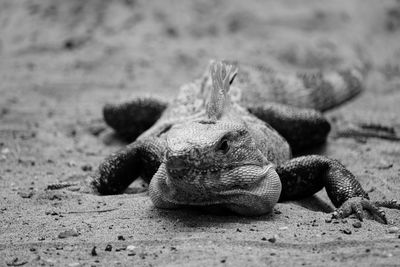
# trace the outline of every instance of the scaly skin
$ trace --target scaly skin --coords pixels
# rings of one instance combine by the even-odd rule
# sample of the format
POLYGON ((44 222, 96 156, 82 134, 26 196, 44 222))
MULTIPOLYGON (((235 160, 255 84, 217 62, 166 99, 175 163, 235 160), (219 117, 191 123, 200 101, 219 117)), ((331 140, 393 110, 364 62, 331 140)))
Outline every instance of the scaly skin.
MULTIPOLYGON (((338 161, 317 155, 307 156, 292 159, 291 146, 296 152, 323 143, 330 129, 330 125, 320 112, 310 109, 291 107, 281 104, 257 103, 245 109, 241 90, 232 84, 238 71, 236 65, 226 62, 212 62, 209 72, 199 79, 182 87, 177 98, 170 105, 151 99, 140 99, 121 105, 109 105, 104 108, 105 121, 122 135, 138 135, 138 128, 132 126, 144 127, 143 122, 154 125, 144 132, 130 145, 118 152, 109 156, 100 166, 93 180, 92 184, 100 194, 112 194, 121 193, 134 180, 140 176, 150 183, 149 192, 154 205, 160 208, 177 208, 187 206, 196 206, 211 210, 228 210, 243 215, 256 215, 269 213, 277 202, 309 196, 325 188, 334 205, 339 208, 333 216, 344 217, 354 213, 362 220, 362 209, 366 209, 381 218, 383 222, 387 221, 384 212, 378 206, 400 208, 398 202, 371 202, 359 183, 351 173, 338 161), (144 116, 132 116, 140 111, 144 116)), ((300 103, 306 105, 307 101, 320 109, 324 109, 355 95, 360 89, 361 83, 355 77, 348 79, 352 72, 345 74, 336 74, 335 79, 330 76, 318 75, 311 79, 302 77, 305 86, 304 78, 308 80, 308 100, 300 103), (321 88, 329 88, 326 95, 329 100, 322 100, 321 88), (336 92, 343 91, 340 97, 332 98, 329 93, 336 92), (342 77, 338 86, 328 81, 338 81, 338 77, 342 77)))

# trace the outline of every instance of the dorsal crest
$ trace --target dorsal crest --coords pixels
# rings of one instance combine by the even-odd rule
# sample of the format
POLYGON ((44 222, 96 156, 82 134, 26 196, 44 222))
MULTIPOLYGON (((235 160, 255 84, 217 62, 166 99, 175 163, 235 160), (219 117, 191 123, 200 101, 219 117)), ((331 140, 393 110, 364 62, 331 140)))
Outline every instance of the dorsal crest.
POLYGON ((213 120, 217 120, 221 118, 228 105, 230 104, 229 93, 230 86, 237 74, 238 70, 237 65, 224 61, 212 61, 210 65, 210 73, 212 84, 211 89, 206 108, 209 119, 213 120))

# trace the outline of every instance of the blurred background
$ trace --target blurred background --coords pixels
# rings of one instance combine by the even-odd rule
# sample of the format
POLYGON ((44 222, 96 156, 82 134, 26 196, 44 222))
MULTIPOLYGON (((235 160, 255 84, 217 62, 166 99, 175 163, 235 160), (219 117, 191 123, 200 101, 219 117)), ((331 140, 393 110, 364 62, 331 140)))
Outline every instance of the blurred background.
MULTIPOLYGON (((0 5, 0 62, 2 85, 16 81, 42 86, 62 84, 81 90, 99 87, 120 90, 155 92, 167 95, 170 90, 176 90, 178 86, 202 72, 210 58, 233 59, 245 62, 275 65, 283 63, 286 69, 293 66, 302 68, 319 67, 337 63, 343 59, 350 63, 361 60, 376 69, 383 68, 392 72, 398 70, 399 54, 400 3, 395 1, 282 1, 198 0, 194 1, 84 0, 1 0, 0 5)), ((126 97, 125 93, 113 93, 106 97, 126 97)))

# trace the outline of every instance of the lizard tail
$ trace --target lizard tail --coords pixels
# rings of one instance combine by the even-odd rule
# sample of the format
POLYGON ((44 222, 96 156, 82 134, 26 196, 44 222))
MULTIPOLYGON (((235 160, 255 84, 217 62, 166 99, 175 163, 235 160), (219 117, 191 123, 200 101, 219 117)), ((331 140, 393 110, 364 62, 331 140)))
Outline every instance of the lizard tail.
POLYGON ((244 89, 242 95, 241 102, 246 106, 256 103, 267 102, 276 102, 304 108, 311 108, 322 111, 330 109, 339 105, 354 97, 363 90, 363 73, 361 68, 353 67, 336 70, 326 71, 319 70, 314 72, 294 73, 287 73, 281 72, 262 66, 255 67, 253 66, 241 66, 241 71, 238 76, 238 86, 244 89))

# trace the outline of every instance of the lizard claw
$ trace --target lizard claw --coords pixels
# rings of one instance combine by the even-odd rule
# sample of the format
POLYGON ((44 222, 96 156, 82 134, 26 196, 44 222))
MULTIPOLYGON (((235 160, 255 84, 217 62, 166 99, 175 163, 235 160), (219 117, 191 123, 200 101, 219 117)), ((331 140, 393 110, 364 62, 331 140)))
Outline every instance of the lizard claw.
POLYGON ((400 204, 398 204, 396 200, 395 202, 390 201, 372 202, 366 198, 358 197, 353 197, 344 202, 340 207, 333 212, 332 217, 335 218, 345 218, 353 214, 361 221, 363 220, 363 210, 367 210, 375 217, 379 218, 386 224, 388 223, 385 212, 379 207, 391 207, 396 204, 397 204, 400 209, 400 204))

